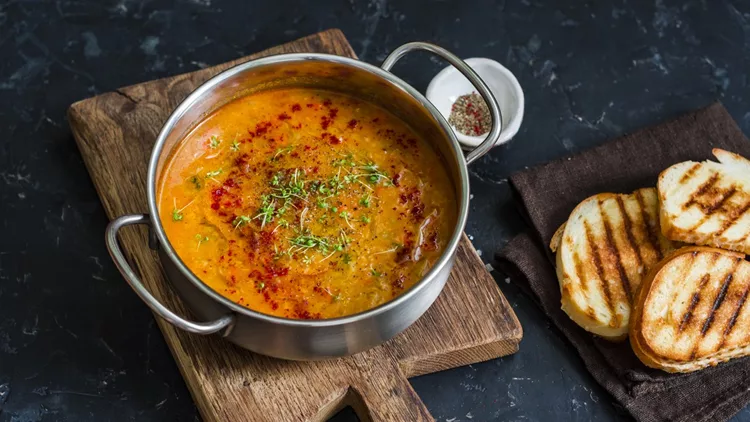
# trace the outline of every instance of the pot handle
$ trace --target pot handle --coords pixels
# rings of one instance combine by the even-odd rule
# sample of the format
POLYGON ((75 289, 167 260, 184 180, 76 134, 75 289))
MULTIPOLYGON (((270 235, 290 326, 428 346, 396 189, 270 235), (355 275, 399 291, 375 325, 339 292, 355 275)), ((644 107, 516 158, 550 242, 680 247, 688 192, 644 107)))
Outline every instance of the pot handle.
POLYGON ((490 113, 492 126, 490 131, 483 142, 473 150, 468 153, 465 158, 468 165, 485 154, 495 145, 499 138, 502 130, 502 116, 498 102, 487 85, 471 67, 458 57, 443 48, 433 44, 424 42, 412 42, 402 45, 391 52, 382 63, 381 68, 389 72, 397 61, 410 52, 417 50, 422 50, 430 52, 442 58, 451 64, 469 80, 474 86, 487 104, 490 113))
POLYGON ((106 229, 105 240, 107 248, 117 268, 131 287, 153 312, 176 327, 189 332, 199 334, 210 334, 218 332, 232 326, 235 321, 235 314, 225 315, 215 321, 203 322, 195 322, 184 319, 171 311, 158 301, 145 287, 129 265, 119 246, 116 235, 122 227, 138 224, 150 224, 149 214, 133 214, 119 217, 111 222, 106 229))

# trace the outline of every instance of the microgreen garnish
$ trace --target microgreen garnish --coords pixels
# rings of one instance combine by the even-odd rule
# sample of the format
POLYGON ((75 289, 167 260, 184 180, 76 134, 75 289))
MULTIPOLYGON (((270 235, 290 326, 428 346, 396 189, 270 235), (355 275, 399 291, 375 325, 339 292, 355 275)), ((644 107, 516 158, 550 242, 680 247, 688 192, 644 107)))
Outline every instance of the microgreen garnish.
POLYGON ((199 179, 197 175, 193 175, 189 180, 192 184, 193 183, 196 189, 200 189, 202 186, 201 180, 199 179))
POLYGON ((362 217, 361 215, 360 221, 365 224, 369 224, 371 221, 371 219, 367 216, 363 215, 362 217))
POLYGON ((206 177, 211 178, 215 177, 222 173, 223 170, 221 168, 213 171, 210 171, 206 173, 206 177))
POLYGON ((271 197, 284 200, 287 204, 291 198, 295 197, 304 201, 307 201, 308 192, 305 188, 305 182, 302 178, 299 169, 295 169, 291 177, 287 180, 283 180, 281 174, 276 174, 271 181, 272 190, 271 197))
POLYGON ((367 179, 372 183, 378 183, 381 178, 386 179, 386 185, 392 185, 390 179, 386 173, 380 170, 377 164, 371 162, 366 165, 358 167, 356 168, 366 171, 368 175, 367 179))
POLYGON ((344 253, 342 257, 342 261, 344 264, 348 264, 350 263, 352 259, 349 253, 344 253))
POLYGON ((266 223, 273 221, 275 209, 276 201, 275 199, 271 200, 268 195, 261 196, 262 202, 261 206, 258 213, 251 219, 257 219, 262 218, 261 227, 262 229, 266 223))
POLYGON ((323 238, 307 233, 309 234, 301 234, 295 237, 290 239, 292 245, 305 249, 316 248, 320 249, 323 253, 327 252, 329 245, 327 241, 323 238))
POLYGON ((310 265, 312 262, 312 258, 306 255, 304 257, 303 255, 302 262, 306 265, 310 265))
POLYGON ((378 271, 373 268, 371 270, 371 275, 375 277, 380 277, 384 274, 378 271))
POLYGON ((354 227, 352 227, 348 219, 349 215, 350 214, 346 211, 342 211, 339 215, 340 217, 344 219, 346 223, 350 228, 354 229, 354 227))
POLYGON ((365 208, 369 208, 371 203, 370 200, 370 194, 366 194, 361 200, 360 198, 359 204, 365 207, 365 208))
POLYGON ((377 255, 389 253, 397 251, 399 247, 397 246, 396 246, 391 249, 375 253, 372 255, 377 255))
POLYGON ((289 146, 277 149, 274 156, 271 159, 271 161, 276 161, 279 156, 290 152, 294 149, 294 145, 289 145, 289 146))
POLYGON ((193 200, 191 201, 183 207, 179 209, 177 207, 176 202, 176 198, 173 198, 173 202, 174 208, 173 207, 172 217, 173 221, 177 222, 182 220, 184 216, 183 216, 182 212, 195 201, 193 200))
POLYGON ((203 242, 207 242, 209 239, 208 237, 200 234, 196 234, 195 237, 195 238, 197 241, 197 245, 196 249, 197 251, 203 242))
POLYGON ((272 232, 273 233, 280 227, 286 228, 289 226, 289 222, 284 219, 280 219, 277 225, 272 232))
POLYGON ((230 147, 230 149, 231 151, 235 152, 239 151, 240 147, 240 144, 237 140, 233 141, 230 147))
POLYGON ((353 158, 353 154, 347 154, 343 158, 336 160, 333 161, 333 165, 337 167, 355 167, 356 163, 353 158))
POLYGON ((215 149, 218 148, 222 141, 218 137, 214 135, 215 136, 211 136, 209 145, 211 149, 215 149))
POLYGON ((251 220, 250 216, 245 215, 241 215, 236 217, 233 221, 234 228, 236 229, 241 226, 244 225, 248 224, 251 220))

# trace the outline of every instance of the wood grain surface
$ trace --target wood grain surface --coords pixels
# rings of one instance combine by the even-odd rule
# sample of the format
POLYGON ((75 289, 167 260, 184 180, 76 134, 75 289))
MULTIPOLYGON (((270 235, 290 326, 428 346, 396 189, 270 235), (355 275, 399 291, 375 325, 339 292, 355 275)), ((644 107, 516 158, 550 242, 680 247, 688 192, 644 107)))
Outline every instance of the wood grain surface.
MULTIPOLYGON (((384 345, 350 357, 319 362, 296 362, 279 360, 251 353, 214 336, 199 336, 179 331, 157 317, 158 324, 205 421, 324 421, 345 406, 352 405, 361 419, 377 421, 428 421, 433 420, 406 378, 486 360, 513 353, 518 350, 522 329, 514 313, 465 235, 459 246, 456 264, 444 290, 432 307, 410 328, 384 345)), ((125 214, 146 212, 146 167, 153 144, 162 125, 176 106, 193 90, 208 78, 234 65, 258 57, 290 52, 320 52, 355 57, 353 50, 340 30, 329 30, 228 63, 190 73, 130 86, 73 104, 68 111, 70 125, 86 165, 109 218, 125 214)), ((156 255, 147 246, 147 234, 144 228, 128 228, 121 233, 120 240, 128 258, 151 292, 169 308, 184 316, 191 314, 167 283, 156 255)))

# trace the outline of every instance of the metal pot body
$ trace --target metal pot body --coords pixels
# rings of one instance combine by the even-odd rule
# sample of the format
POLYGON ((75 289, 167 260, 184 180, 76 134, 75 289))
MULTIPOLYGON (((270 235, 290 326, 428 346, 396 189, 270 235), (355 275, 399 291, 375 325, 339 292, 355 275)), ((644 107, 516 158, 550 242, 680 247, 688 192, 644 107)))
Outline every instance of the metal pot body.
POLYGON ((179 328, 198 334, 218 333, 239 346, 261 354, 292 360, 315 360, 349 355, 381 344, 410 326, 430 307, 443 289, 454 263, 456 250, 466 222, 469 201, 468 164, 489 150, 501 132, 499 107, 488 88, 471 69, 455 56, 439 47, 424 43, 409 43, 395 50, 380 68, 353 59, 323 54, 286 54, 259 59, 236 66, 219 74, 197 89, 180 104, 164 125, 154 147, 149 164, 147 186, 149 214, 129 215, 113 220, 107 228, 106 239, 109 251, 118 268, 135 291, 154 312, 179 328), (340 92, 384 108, 405 121, 437 151, 442 159, 437 165, 444 166, 452 181, 456 199, 457 218, 454 231, 442 256, 420 282, 390 302, 358 314, 334 319, 305 321, 282 318, 256 312, 230 301, 207 286, 180 260, 168 240, 158 217, 157 192, 162 172, 174 148, 203 118, 234 99, 264 90, 300 87, 340 92), (420 93, 388 71, 403 54, 416 49, 426 50, 443 57, 467 76, 487 102, 493 119, 493 127, 484 143, 464 156, 453 131, 442 116, 420 93), (189 321, 169 310, 151 295, 125 260, 116 239, 119 228, 132 224, 150 224, 153 247, 157 248, 163 268, 174 289, 198 318, 206 322, 189 321))

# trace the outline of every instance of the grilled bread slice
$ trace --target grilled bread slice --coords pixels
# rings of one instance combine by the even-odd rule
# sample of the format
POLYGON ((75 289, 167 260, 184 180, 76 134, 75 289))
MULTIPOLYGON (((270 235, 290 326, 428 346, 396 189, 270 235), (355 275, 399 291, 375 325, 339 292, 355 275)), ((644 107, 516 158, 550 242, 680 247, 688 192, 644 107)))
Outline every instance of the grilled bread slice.
POLYGON ((687 247, 678 250, 658 264, 644 280, 633 311, 630 329, 630 342, 635 353, 644 364, 669 372, 691 372, 735 358, 750 354, 750 305, 747 301, 750 290, 750 262, 746 261, 743 254, 708 247, 687 247))
POLYGON ((670 239, 688 243, 723 248, 750 254, 750 161, 736 154, 719 149, 713 149, 713 153, 719 162, 708 161, 700 163, 690 161, 677 164, 659 174, 658 189, 661 209, 660 222, 663 234, 670 239))
POLYGON ((550 246, 556 257, 557 276, 560 284, 562 299, 562 309, 579 325, 588 331, 614 341, 623 340, 627 336, 632 300, 648 270, 674 249, 672 243, 662 236, 658 224, 658 200, 655 188, 646 188, 627 194, 602 193, 586 199, 573 210, 567 222, 556 233, 550 246))

